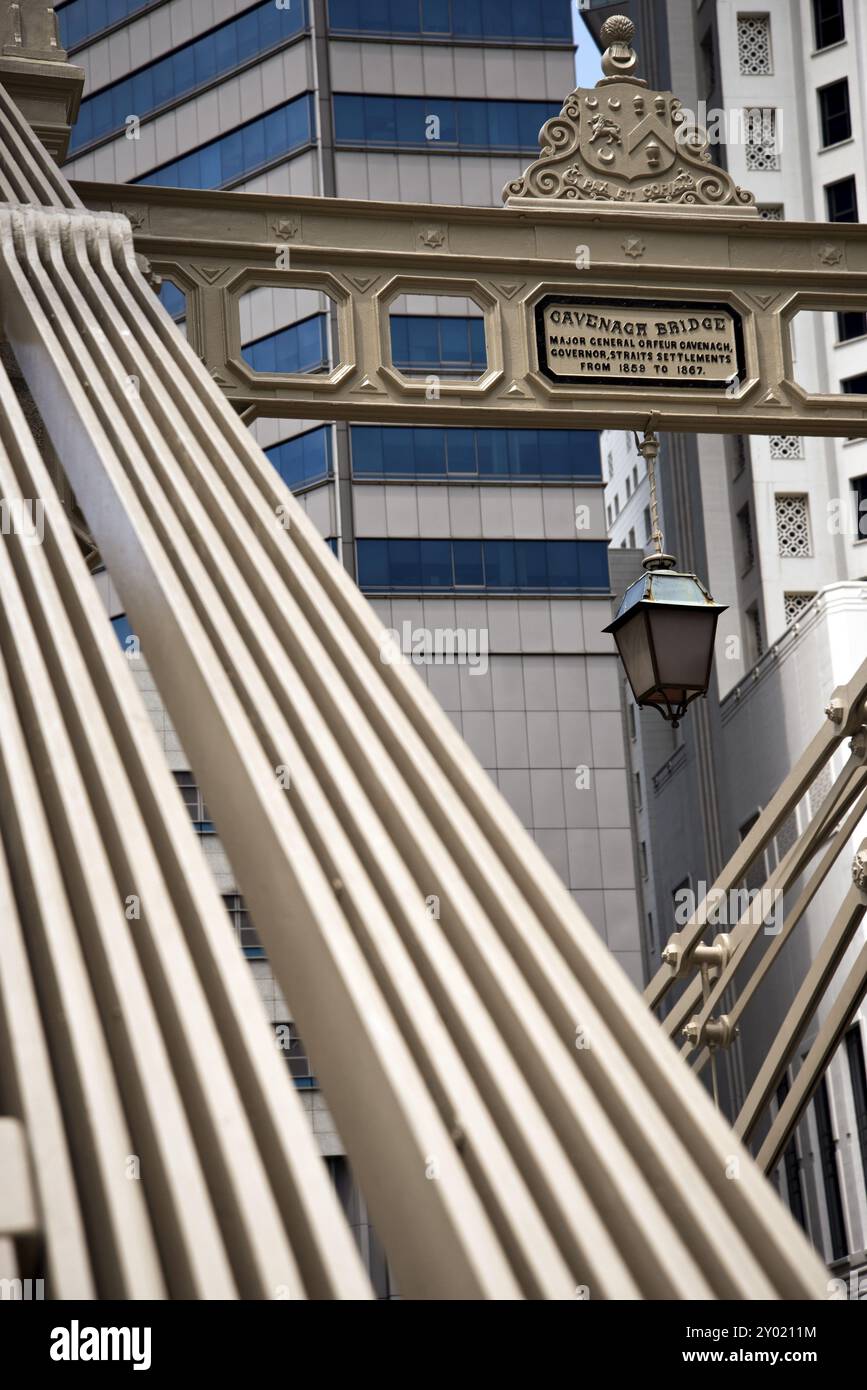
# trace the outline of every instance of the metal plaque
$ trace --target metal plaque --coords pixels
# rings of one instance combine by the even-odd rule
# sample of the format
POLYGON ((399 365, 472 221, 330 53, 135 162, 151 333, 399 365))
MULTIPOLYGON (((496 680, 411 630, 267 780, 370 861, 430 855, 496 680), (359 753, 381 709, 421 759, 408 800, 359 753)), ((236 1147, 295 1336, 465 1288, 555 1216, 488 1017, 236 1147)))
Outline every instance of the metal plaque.
POLYGON ((548 379, 566 384, 601 383, 614 385, 724 389, 739 381, 744 373, 741 317, 728 305, 716 303, 625 300, 548 295, 535 307, 539 368, 548 379))

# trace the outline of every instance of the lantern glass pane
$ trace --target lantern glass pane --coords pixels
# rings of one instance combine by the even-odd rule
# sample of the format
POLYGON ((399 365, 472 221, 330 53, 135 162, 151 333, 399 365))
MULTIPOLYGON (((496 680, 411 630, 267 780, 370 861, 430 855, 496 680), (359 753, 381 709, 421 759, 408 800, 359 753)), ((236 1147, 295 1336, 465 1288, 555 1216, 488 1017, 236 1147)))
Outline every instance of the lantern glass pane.
POLYGON ((706 604, 706 599, 698 582, 692 577, 687 575, 655 573, 651 581, 651 593, 654 601, 670 604, 706 604))
POLYGON ((615 635, 620 654, 636 699, 640 701, 643 695, 655 685, 655 679, 649 642, 649 636, 644 611, 640 610, 618 629, 615 635))
POLYGON ((618 617, 625 613, 645 596, 648 583, 648 575, 642 575, 639 579, 632 584, 627 590, 620 604, 617 614, 618 617))
POLYGON ((683 608, 672 609, 654 608, 648 610, 648 618, 660 682, 662 686, 703 688, 707 678, 717 619, 716 610, 707 607, 693 609, 683 608))

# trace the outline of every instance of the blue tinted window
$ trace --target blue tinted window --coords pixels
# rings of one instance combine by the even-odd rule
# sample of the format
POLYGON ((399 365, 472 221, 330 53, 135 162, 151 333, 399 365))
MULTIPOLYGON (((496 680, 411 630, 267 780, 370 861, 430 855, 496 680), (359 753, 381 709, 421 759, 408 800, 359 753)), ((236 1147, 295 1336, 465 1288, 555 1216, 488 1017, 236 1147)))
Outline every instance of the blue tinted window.
POLYGON ((64 48, 69 49, 82 44, 91 36, 147 7, 154 0, 70 0, 68 4, 55 6, 61 43, 64 48))
POLYGON ((465 372, 485 370, 486 362, 484 320, 480 318, 415 315, 391 315, 391 330, 392 356, 395 367, 405 370, 436 369, 465 372))
POLYGON ((452 544, 454 572, 454 582, 456 587, 478 586, 484 586, 484 568, 481 540, 454 540, 452 544))
MULTIPOLYGON (((488 126, 488 144, 495 147, 514 147, 521 143, 522 132, 519 127, 519 108, 517 103, 504 102, 499 104, 485 103, 488 126)), ((530 138, 534 139, 538 134, 538 126, 534 119, 535 135, 531 127, 530 138)), ((462 118, 462 129, 464 123, 462 118)))
POLYGON ((200 188, 217 188, 238 181, 266 163, 300 148, 313 140, 314 122, 311 94, 304 95, 179 158, 137 178, 132 182, 177 187, 200 188))
POLYGON ((134 636, 132 628, 126 614, 121 614, 111 620, 114 631, 123 650, 126 651, 132 649, 127 646, 128 639, 134 636))
POLYGON ((421 31, 426 33, 441 34, 449 34, 451 26, 450 4, 448 0, 422 0, 421 9, 421 31))
POLYGON ((412 431, 402 429, 397 437, 392 437, 391 432, 387 430, 381 430, 381 445, 386 462, 386 466, 391 470, 399 469, 399 452, 405 445, 405 441, 412 438, 412 431))
MULTIPOLYGON (((502 429, 487 429, 476 432, 476 450, 480 477, 490 477, 494 478, 509 476, 511 470, 510 461, 509 438, 510 432, 502 429)), ((534 440, 539 432, 533 431, 534 440)))
POLYGON ((580 575, 579 556, 573 549, 550 550, 546 558, 548 584, 552 589, 575 588, 580 584, 580 575))
POLYGON ((456 363, 462 365, 472 360, 472 348, 470 338, 470 324, 465 320, 446 318, 439 323, 440 355, 444 364, 456 363))
POLYGON ((493 551, 499 551, 508 548, 514 551, 515 583, 518 588, 541 589, 549 587, 548 545, 541 543, 532 544, 503 541, 486 542, 486 547, 493 551))
POLYGON ((607 542, 586 541, 580 544, 579 579, 581 586, 589 590, 609 591, 610 585, 607 542))
POLYGON ((357 552, 359 571, 359 583, 366 587, 378 589, 387 588, 390 582, 390 571, 388 557, 388 542, 383 539, 366 539, 357 541, 357 552))
POLYGON ((602 477, 598 437, 594 430, 475 429, 387 426, 352 426, 350 431, 353 472, 358 476, 397 477, 419 479, 460 475, 485 479, 528 478, 597 479, 602 477))
POLYGON ((152 63, 147 67, 104 88, 83 100, 70 142, 71 152, 123 128, 127 117, 133 113, 142 120, 165 103, 188 96, 199 87, 292 37, 306 27, 306 0, 296 0, 287 8, 278 8, 272 0, 265 0, 253 9, 152 63))
MULTIPOLYGON (((416 427, 406 431, 407 445, 414 460, 416 476, 429 477, 442 473, 442 461, 446 448, 446 438, 452 433, 439 428, 416 427)), ((386 427, 382 434, 387 437, 391 431, 386 427)), ((399 458, 395 462, 400 466, 399 458)))
POLYGON ((255 341, 242 348, 241 355, 253 370, 264 372, 305 372, 329 370, 326 315, 317 314, 255 341))
POLYGON ((592 431, 540 431, 539 447, 540 461, 546 473, 559 473, 564 476, 578 474, 601 477, 601 458, 598 436, 592 431))
POLYGON ((553 591, 608 592, 609 586, 607 541, 486 540, 362 539, 356 541, 359 586, 367 590, 452 590, 456 588, 485 588, 489 590, 542 592, 553 591))
POLYGON ((515 565, 515 542, 510 540, 484 542, 484 559, 487 585, 495 589, 513 589, 517 587, 517 573, 515 565))
POLYGON ((509 39, 572 42, 570 0, 329 0, 328 8, 330 28, 349 32, 446 36, 473 39, 509 39))
MULTIPOLYGON (((484 35, 482 15, 482 0, 465 0, 465 4, 458 6, 458 11, 453 18, 455 36, 465 38, 480 37, 484 35)), ((507 7, 503 6, 503 28, 507 23, 506 15, 507 7)))
POLYGON ((469 344, 471 365, 484 368, 487 364, 484 320, 480 318, 470 318, 469 323, 469 344))
POLYGON ((331 475, 332 445, 331 427, 326 425, 306 432, 269 448, 264 451, 286 484, 291 488, 297 488, 331 475))
POLYGON ((338 144, 355 145, 412 146, 433 151, 454 146, 469 149, 509 149, 536 150, 540 127, 560 110, 560 103, 440 98, 424 98, 344 94, 334 94, 335 139, 338 144), (438 126, 430 120, 437 116, 438 126))
POLYGON ((382 470, 381 456, 382 450, 382 430, 380 426, 361 427, 358 433, 360 437, 356 439, 356 430, 351 430, 353 471, 358 474, 379 474, 382 470))
POLYGON ((186 312, 186 298, 183 292, 176 287, 172 282, 164 280, 160 287, 158 297, 169 314, 176 318, 184 316, 186 312))
POLYGON ((446 454, 446 464, 448 473, 454 475, 477 475, 478 469, 476 459, 476 436, 474 430, 454 428, 448 431, 446 454))
MULTIPOLYGON (((422 583, 424 587, 434 588, 451 587, 453 580, 452 548, 451 541, 424 539, 419 542, 421 561, 422 583)), ((402 542, 389 541, 389 546, 402 544, 402 542)))

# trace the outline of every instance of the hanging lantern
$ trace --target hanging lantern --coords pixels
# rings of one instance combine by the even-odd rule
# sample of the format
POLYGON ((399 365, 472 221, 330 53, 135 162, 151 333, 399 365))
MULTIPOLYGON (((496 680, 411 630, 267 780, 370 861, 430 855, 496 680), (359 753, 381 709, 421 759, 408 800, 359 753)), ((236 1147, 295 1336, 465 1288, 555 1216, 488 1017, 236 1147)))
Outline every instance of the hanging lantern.
POLYGON ((693 575, 676 571, 674 557, 658 555, 645 560, 645 574, 627 589, 613 622, 604 631, 612 633, 637 705, 656 708, 676 729, 690 702, 708 690, 718 618, 726 607, 715 603, 703 584, 693 575))
POLYGON ((603 630, 612 634, 638 707, 653 707, 676 728, 691 701, 708 692, 718 618, 726 607, 715 603, 705 586, 694 574, 678 572, 675 558, 662 552, 662 537, 658 521, 654 465, 659 446, 655 436, 649 433, 638 447, 647 460, 651 495, 651 511, 656 552, 644 561, 645 573, 627 589, 612 623, 603 630))

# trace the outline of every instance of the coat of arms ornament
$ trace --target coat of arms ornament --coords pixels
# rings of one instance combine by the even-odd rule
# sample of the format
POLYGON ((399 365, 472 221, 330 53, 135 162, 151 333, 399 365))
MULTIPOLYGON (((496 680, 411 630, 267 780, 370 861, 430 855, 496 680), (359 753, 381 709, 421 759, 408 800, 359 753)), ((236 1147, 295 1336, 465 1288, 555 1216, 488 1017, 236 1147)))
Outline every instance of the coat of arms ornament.
POLYGON ((519 206, 527 200, 615 202, 653 209, 692 207, 758 215, 753 195, 737 186, 726 171, 711 164, 706 132, 688 122, 680 101, 670 92, 650 91, 645 80, 634 76, 638 58, 631 46, 636 27, 626 16, 611 16, 602 27, 602 39, 609 44, 601 60, 604 75, 593 89, 576 89, 567 99, 559 115, 546 122, 540 133, 541 153, 520 178, 506 185, 503 196, 509 206, 519 206))

